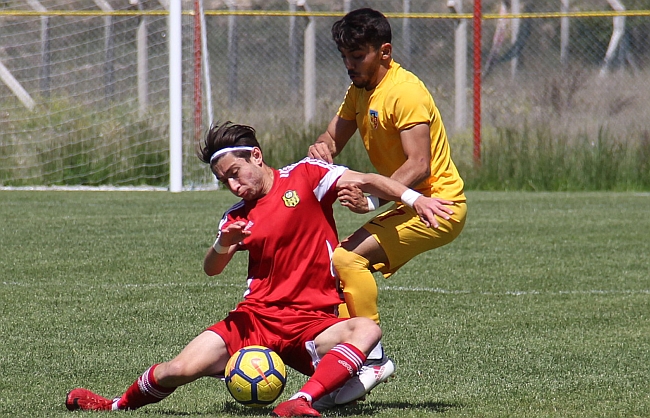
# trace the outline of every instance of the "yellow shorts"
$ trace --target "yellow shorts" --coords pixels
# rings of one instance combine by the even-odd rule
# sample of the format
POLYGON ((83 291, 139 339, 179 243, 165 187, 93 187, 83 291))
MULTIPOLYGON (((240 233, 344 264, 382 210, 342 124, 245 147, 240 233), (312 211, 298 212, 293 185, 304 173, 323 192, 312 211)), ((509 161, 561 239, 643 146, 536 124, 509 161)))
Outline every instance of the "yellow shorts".
POLYGON ((363 227, 374 236, 386 254, 389 262, 388 266, 382 263, 373 265, 374 271, 380 271, 386 279, 402 266, 417 255, 426 251, 440 247, 453 241, 460 233, 464 227, 467 210, 466 202, 457 202, 453 207, 454 214, 450 216, 453 220, 447 220, 437 217, 439 228, 429 228, 420 220, 415 210, 401 203, 394 204, 388 211, 384 212, 368 221, 363 227))

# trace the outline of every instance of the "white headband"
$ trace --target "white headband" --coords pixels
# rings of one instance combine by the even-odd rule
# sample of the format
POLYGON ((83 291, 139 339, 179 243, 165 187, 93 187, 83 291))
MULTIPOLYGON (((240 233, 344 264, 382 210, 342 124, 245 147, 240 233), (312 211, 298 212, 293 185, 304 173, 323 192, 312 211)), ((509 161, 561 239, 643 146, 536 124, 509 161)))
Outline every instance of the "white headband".
POLYGON ((210 158, 210 164, 212 164, 215 159, 224 154, 229 152, 238 151, 251 151, 255 148, 254 147, 248 146, 236 146, 232 147, 227 147, 214 152, 210 158))

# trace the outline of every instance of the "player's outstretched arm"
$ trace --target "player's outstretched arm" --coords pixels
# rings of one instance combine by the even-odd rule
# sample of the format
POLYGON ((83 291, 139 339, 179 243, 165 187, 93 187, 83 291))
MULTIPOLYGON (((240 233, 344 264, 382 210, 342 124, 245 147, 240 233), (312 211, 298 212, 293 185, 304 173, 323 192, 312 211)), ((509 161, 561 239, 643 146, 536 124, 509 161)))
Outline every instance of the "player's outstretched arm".
POLYGON ((430 128, 428 124, 422 123, 405 130, 400 131, 400 140, 402 145, 402 149, 406 158, 405 162, 398 168, 393 173, 390 177, 409 187, 414 187, 429 177, 431 168, 431 139, 429 135, 430 128))
POLYGON ((236 251, 237 251, 238 243, 251 234, 249 230, 245 229, 246 223, 242 221, 237 221, 229 225, 225 228, 221 230, 213 245, 209 248, 204 259, 204 270, 207 275, 212 276, 220 274, 229 262, 236 251))
MULTIPOLYGON (((414 187, 430 176, 431 144, 429 134, 429 124, 422 123, 400 132, 400 138, 402 145, 403 151, 406 157, 405 162, 389 177, 409 187, 414 187)), ((354 186, 346 187, 339 187, 338 198, 342 205, 347 208, 356 213, 366 213, 376 209, 388 202, 387 200, 380 199, 376 196, 366 197, 359 188, 354 186)))
POLYGON ((439 228, 439 225, 436 216, 448 220, 454 212, 452 208, 454 202, 447 200, 434 197, 426 197, 417 192, 390 178, 376 174, 368 173, 361 173, 350 170, 346 170, 340 178, 336 187, 357 187, 366 193, 369 193, 382 199, 390 201, 399 201, 415 209, 421 220, 429 227, 439 228))

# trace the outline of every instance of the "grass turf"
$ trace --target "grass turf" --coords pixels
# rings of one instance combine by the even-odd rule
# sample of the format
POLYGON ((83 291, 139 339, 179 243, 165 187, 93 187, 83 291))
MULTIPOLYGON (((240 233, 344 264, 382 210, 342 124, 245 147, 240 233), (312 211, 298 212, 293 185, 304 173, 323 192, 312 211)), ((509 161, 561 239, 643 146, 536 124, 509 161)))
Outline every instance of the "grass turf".
MULTIPOLYGON (((567 417, 650 416, 650 216, 650 195, 637 193, 559 193, 469 192, 469 217, 462 235, 452 244, 417 257, 389 280, 378 277, 385 347, 398 365, 397 378, 375 389, 366 401, 355 406, 326 412, 324 416, 429 417, 567 417)), ((202 257, 214 238, 219 217, 236 199, 225 191, 174 194, 151 192, 39 192, 0 191, 0 301, 0 371, 0 416, 67 416, 63 397, 72 387, 83 386, 109 397, 119 395, 149 365, 172 357, 207 326, 224 317, 240 299, 245 286, 246 256, 238 255, 222 275, 210 279, 202 273, 202 257)), ((185 386, 163 402, 132 412, 128 416, 202 416, 206 417, 267 416, 271 408, 251 409, 236 404, 220 381, 206 378, 185 386)), ((349 234, 367 218, 336 209, 341 235, 349 234)), ((282 401, 299 388, 306 378, 292 371, 282 401)))

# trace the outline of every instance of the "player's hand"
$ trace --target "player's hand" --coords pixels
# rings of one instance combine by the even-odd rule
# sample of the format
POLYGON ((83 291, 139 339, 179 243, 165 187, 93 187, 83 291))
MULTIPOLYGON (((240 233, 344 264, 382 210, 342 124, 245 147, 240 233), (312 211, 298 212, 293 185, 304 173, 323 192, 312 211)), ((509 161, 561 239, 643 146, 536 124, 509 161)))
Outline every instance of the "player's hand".
POLYGON ((450 215, 454 214, 452 207, 456 204, 451 201, 433 197, 433 198, 422 196, 420 196, 415 202, 413 207, 427 227, 439 228, 439 224, 435 217, 438 216, 443 219, 448 220, 452 219, 450 215))
POLYGON ((369 212, 368 203, 366 197, 359 187, 349 184, 340 187, 338 191, 338 198, 342 206, 346 207, 355 213, 364 214, 369 212))
POLYGON ((325 142, 316 142, 309 147, 308 152, 308 156, 311 158, 317 159, 325 161, 329 163, 333 163, 333 159, 331 151, 325 142))
POLYGON ((251 231, 247 227, 247 222, 243 221, 236 221, 229 225, 225 228, 220 231, 220 239, 221 245, 225 246, 229 246, 240 242, 247 237, 251 235, 251 231))

